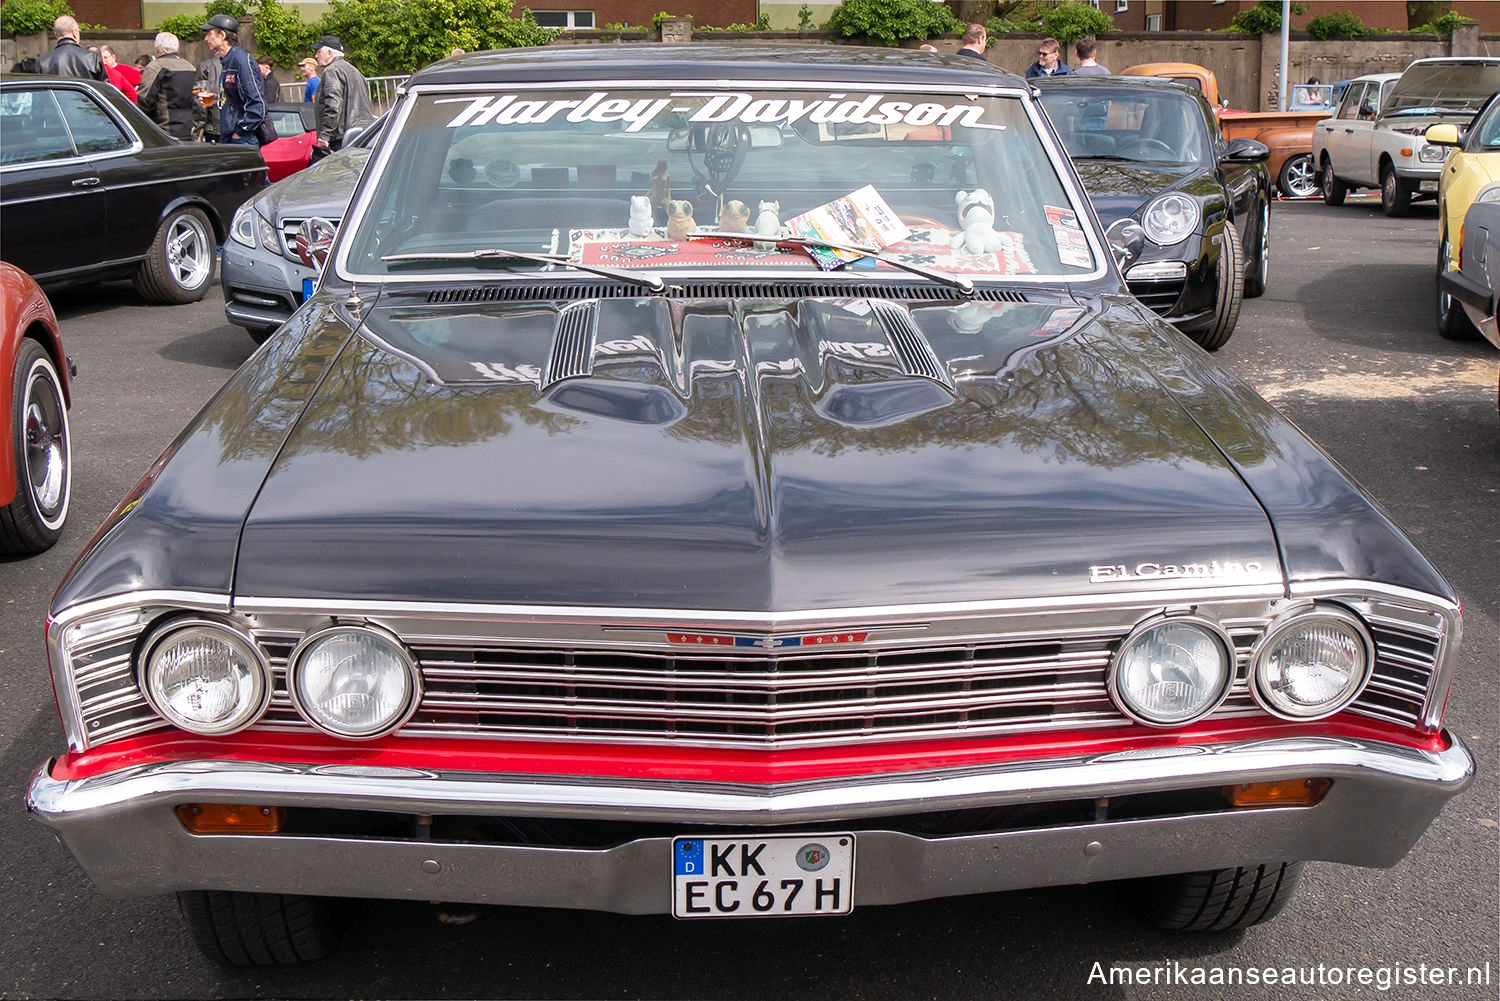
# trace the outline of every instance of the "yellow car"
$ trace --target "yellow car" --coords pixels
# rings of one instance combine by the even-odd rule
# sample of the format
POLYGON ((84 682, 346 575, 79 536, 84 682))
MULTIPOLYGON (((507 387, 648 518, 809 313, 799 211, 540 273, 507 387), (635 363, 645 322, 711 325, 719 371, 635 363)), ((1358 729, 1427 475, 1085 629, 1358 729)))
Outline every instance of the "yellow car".
MULTIPOLYGON (((1428 143, 1452 148, 1442 168, 1438 193, 1439 215, 1439 236, 1436 271, 1438 279, 1446 272, 1459 270, 1463 240, 1463 219, 1474 201, 1500 201, 1500 186, 1486 187, 1500 179, 1500 98, 1496 94, 1486 102, 1467 129, 1448 123, 1431 125, 1424 134, 1428 143)), ((1462 339, 1474 336, 1474 324, 1452 295, 1446 292, 1440 280, 1436 288, 1438 333, 1447 338, 1462 339)))

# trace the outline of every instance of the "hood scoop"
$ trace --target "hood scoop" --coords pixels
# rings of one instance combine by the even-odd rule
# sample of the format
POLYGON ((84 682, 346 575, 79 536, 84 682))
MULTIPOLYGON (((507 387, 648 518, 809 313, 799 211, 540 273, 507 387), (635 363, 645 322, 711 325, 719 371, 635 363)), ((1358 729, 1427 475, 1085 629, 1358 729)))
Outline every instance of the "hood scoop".
MULTIPOLYGON (((673 297, 679 299, 751 299, 858 298, 936 302, 958 301, 952 289, 935 283, 881 282, 833 282, 814 278, 807 281, 760 281, 750 282, 692 281, 671 283, 673 297)), ((505 281, 476 286, 435 289, 426 292, 425 303, 433 305, 514 302, 578 301, 592 299, 637 298, 642 290, 634 286, 618 282, 595 283, 586 281, 546 283, 505 281)), ((973 301, 1022 303, 1034 300, 1020 290, 975 288, 973 301)))

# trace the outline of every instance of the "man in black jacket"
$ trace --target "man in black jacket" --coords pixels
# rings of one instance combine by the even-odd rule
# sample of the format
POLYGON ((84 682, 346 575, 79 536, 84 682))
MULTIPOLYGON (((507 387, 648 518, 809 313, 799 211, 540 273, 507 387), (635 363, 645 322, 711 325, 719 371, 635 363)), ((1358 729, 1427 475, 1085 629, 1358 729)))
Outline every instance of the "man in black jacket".
POLYGON ((340 40, 336 36, 324 35, 314 46, 315 58, 321 69, 320 80, 315 100, 317 130, 312 157, 316 160, 342 148, 349 128, 369 126, 375 118, 369 96, 368 83, 358 69, 345 60, 340 40))
POLYGON ((54 20, 53 35, 57 41, 54 49, 37 58, 38 73, 61 76, 88 78, 107 82, 108 78, 100 53, 84 49, 80 44, 80 30, 77 21, 72 16, 62 15, 54 20))
POLYGON ((182 140, 191 140, 194 122, 201 116, 203 109, 192 89, 196 78, 196 69, 192 63, 180 55, 178 37, 169 31, 156 34, 154 43, 156 56, 144 69, 137 99, 137 105, 171 134, 182 140))

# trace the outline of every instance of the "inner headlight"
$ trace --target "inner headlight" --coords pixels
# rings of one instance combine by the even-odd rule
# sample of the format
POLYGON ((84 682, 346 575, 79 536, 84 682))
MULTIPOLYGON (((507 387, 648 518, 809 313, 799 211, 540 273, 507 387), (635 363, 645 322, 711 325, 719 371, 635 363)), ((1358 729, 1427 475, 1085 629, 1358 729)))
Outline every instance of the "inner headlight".
POLYGON ((1180 193, 1170 192, 1155 199, 1142 213, 1141 222, 1149 238, 1158 245, 1167 246, 1180 242, 1195 231, 1199 225, 1200 215, 1198 204, 1194 199, 1180 193))
POLYGON ((1326 605, 1293 613, 1272 625, 1253 653, 1252 690, 1257 702, 1268 712, 1282 718, 1298 720, 1320 719, 1342 710, 1360 694, 1373 668, 1373 644, 1363 624, 1350 613, 1326 605))
POLYGON ((250 202, 240 205, 233 218, 230 229, 230 236, 237 242, 248 247, 255 247, 258 240, 256 229, 256 220, 258 216, 250 202))
POLYGON ((239 731, 260 719, 270 700, 270 671, 250 637, 222 623, 202 619, 172 622, 148 638, 139 671, 139 683, 150 705, 173 725, 197 734, 220 735, 239 731))
POLYGON ((1121 710, 1137 721, 1156 726, 1180 726, 1208 715, 1225 699, 1233 679, 1234 658, 1232 642, 1220 628, 1206 620, 1190 616, 1156 618, 1140 625, 1126 640, 1110 665, 1109 693, 1121 710))
POLYGON ((1474 200, 1475 203, 1487 203, 1500 201, 1500 184, 1489 184, 1482 188, 1476 196, 1474 200))
POLYGON ((295 708, 309 723, 330 734, 351 739, 372 739, 387 734, 405 722, 415 710, 420 694, 420 676, 414 660, 396 639, 379 630, 363 626, 336 626, 307 636, 291 654, 288 671, 288 686, 295 708))

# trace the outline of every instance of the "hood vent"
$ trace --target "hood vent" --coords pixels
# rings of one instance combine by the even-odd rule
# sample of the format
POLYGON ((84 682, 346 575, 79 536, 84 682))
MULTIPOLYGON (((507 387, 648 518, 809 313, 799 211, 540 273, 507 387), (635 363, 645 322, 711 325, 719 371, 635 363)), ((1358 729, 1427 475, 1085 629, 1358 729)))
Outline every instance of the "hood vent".
MULTIPOLYGON (((857 298, 938 302, 963 302, 947 287, 933 283, 861 282, 813 282, 673 282, 671 286, 673 298, 762 299, 788 300, 802 298, 857 298)), ((427 304, 458 304, 496 302, 572 301, 607 298, 637 298, 643 294, 639 288, 623 283, 563 282, 555 283, 504 282, 471 287, 435 289, 426 293, 427 304)), ((978 301, 1023 303, 1033 300, 1024 293, 1013 290, 976 288, 973 299, 978 301)))
POLYGON ((546 384, 551 385, 568 378, 587 375, 591 372, 594 340, 598 317, 598 300, 589 300, 570 304, 559 311, 555 338, 547 367, 546 384))
POLYGON ((917 327, 906 309, 891 302, 877 300, 871 302, 871 309, 889 338, 904 373, 947 384, 947 371, 936 355, 930 344, 917 327))

